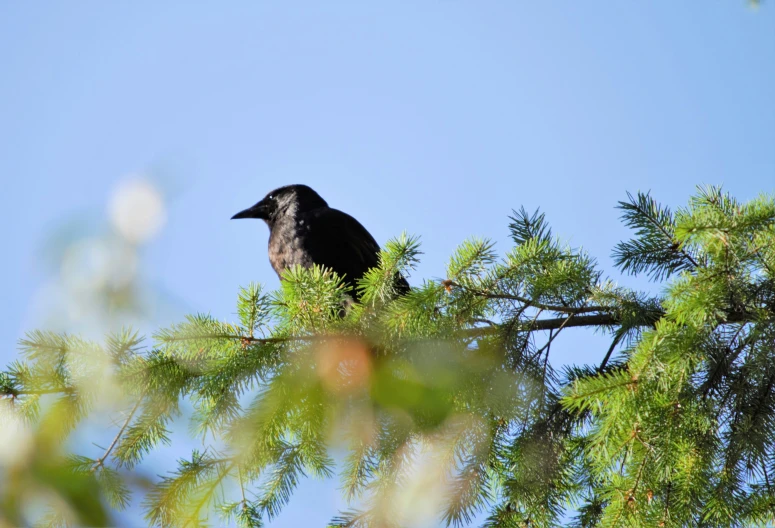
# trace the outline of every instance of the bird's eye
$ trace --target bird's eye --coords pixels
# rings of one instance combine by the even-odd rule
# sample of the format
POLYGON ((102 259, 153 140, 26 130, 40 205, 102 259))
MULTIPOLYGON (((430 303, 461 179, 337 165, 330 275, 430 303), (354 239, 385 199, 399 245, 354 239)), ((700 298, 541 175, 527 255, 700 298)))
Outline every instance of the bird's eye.
POLYGON ((270 194, 268 197, 269 200, 273 200, 274 199, 274 195, 270 194))

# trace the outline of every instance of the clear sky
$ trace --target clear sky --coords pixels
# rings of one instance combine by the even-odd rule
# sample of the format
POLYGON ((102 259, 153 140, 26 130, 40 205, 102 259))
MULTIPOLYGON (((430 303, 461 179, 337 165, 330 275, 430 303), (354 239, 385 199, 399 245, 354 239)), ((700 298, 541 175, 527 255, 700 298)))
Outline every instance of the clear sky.
MULTIPOLYGON (((28 2, 0 0, 0 226, 4 250, 0 265, 4 301, 0 310, 0 360, 4 365, 16 356, 15 342, 27 330, 42 324, 54 273, 43 257, 53 231, 107 225, 106 205, 118 183, 137 173, 159 183, 166 193, 166 225, 141 251, 143 275, 172 301, 152 322, 166 323, 198 310, 233 320, 237 288, 251 281, 279 284, 266 259, 267 228, 256 221, 229 222, 229 217, 281 184, 307 183, 335 206, 360 219, 380 243, 404 230, 422 237, 425 258, 410 282, 442 277, 446 260, 456 245, 471 234, 492 238, 504 252, 508 247, 507 215, 521 205, 545 210, 555 232, 575 246, 584 246, 612 276, 629 285, 644 285, 613 272, 609 256, 613 245, 627 235, 613 206, 630 191, 647 190, 671 206, 684 205, 697 183, 720 184, 742 200, 775 188, 775 5, 766 1, 756 10, 742 0, 538 2, 453 0, 377 2, 28 2)), ((338 508, 336 482, 306 483, 272 527, 322 526, 338 508)), ((595 361, 605 352, 592 340, 569 333, 552 362, 595 361)), ((186 455, 191 446, 180 441, 162 460, 186 455)))

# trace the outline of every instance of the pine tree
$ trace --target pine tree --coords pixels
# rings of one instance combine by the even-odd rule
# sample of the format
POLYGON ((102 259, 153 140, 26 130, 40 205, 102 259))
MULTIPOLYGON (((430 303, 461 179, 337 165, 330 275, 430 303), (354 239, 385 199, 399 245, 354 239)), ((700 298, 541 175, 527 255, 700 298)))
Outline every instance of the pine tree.
POLYGON ((543 214, 515 211, 510 223, 513 248, 500 257, 489 240, 469 239, 451 256, 444 281, 425 281, 403 297, 392 291, 395 272, 409 274, 420 256, 419 239, 403 235, 385 245, 380 264, 363 278, 361 304, 348 303, 341 278, 322 268, 289 270, 276 293, 252 283, 238 293, 236 322, 225 322, 203 313, 144 338, 129 330, 95 344, 74 336, 35 331, 20 343, 21 358, 0 374, 0 408, 5 431, 15 431, 0 463, 5 468, 0 490, 0 526, 31 523, 29 504, 47 504, 51 514, 33 520, 52 526, 72 524, 107 525, 113 510, 125 507, 139 478, 136 467, 155 448, 170 441, 170 424, 191 404, 190 435, 201 438, 203 447, 179 462, 176 471, 150 484, 144 501, 147 523, 160 526, 222 525, 228 519, 242 527, 260 527, 285 507, 301 478, 337 478, 352 507, 330 522, 337 527, 406 526, 431 510, 446 525, 464 526, 485 510, 488 527, 525 527, 572 526, 763 526, 775 521, 775 258, 775 198, 765 195, 744 204, 713 187, 700 189, 685 208, 672 212, 641 192, 619 204, 623 221, 635 234, 612 251, 616 265, 625 274, 644 275, 661 285, 659 295, 648 295, 614 284, 583 250, 567 246, 554 236, 543 214), (611 336, 596 364, 553 368, 548 358, 558 334, 585 329, 611 336), (81 441, 80 425, 95 414, 115 418, 115 439, 100 450, 81 441))

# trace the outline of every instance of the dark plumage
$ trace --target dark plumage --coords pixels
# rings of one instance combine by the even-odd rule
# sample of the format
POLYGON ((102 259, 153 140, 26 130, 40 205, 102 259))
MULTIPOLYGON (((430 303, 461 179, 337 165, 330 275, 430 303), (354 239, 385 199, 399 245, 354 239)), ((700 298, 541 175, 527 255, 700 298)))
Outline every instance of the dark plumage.
MULTIPOLYGON (((372 236, 356 219, 341 211, 329 207, 326 201, 307 185, 290 185, 274 190, 253 206, 234 215, 232 219, 255 218, 264 220, 270 228, 269 247, 269 261, 279 276, 286 269, 295 265, 307 267, 317 264, 331 269, 344 278, 353 293, 357 296, 355 289, 358 280, 362 278, 366 271, 379 264, 379 246, 372 236)), ((402 294, 409 290, 409 285, 401 275, 396 276, 396 290, 402 294)))

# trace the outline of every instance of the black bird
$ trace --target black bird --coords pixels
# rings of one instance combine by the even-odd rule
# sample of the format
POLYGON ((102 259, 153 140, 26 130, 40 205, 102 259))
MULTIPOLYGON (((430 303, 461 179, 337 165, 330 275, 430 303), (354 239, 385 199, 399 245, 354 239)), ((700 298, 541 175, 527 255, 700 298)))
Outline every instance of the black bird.
MULTIPOLYGON (((265 220, 270 230, 268 253, 271 265, 278 275, 288 268, 295 266, 310 267, 315 264, 329 268, 344 278, 352 294, 357 297, 356 283, 369 269, 378 266, 380 247, 368 231, 353 217, 341 211, 329 207, 326 201, 311 188, 305 185, 288 185, 274 190, 253 206, 234 215, 231 219, 252 218, 265 220)), ((395 286, 398 293, 406 293, 410 287, 402 275, 397 273, 395 286)))

